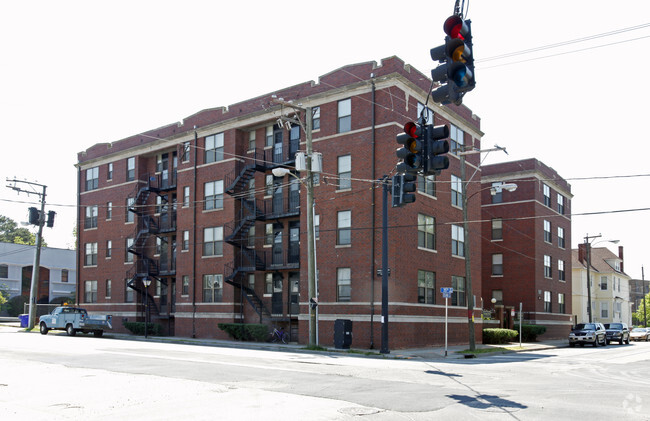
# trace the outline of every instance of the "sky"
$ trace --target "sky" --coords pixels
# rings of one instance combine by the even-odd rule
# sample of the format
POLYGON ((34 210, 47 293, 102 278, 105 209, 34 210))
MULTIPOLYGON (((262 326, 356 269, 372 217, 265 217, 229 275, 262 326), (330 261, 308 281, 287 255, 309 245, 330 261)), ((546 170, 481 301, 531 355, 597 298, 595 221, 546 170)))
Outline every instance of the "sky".
MULTIPOLYGON (((285 3, 253 0, 242 2, 190 1, 37 1, 0 3, 0 37, 4 40, 0 56, 0 140, 4 152, 0 170, 2 181, 15 178, 47 185, 47 210, 57 211, 55 228, 44 228, 44 239, 52 247, 73 248, 78 153, 97 143, 114 141, 180 120, 203 109, 224 106, 311 80, 348 64, 376 61, 395 55, 427 75, 435 65, 428 50, 443 43, 443 22, 453 11, 453 0, 341 1, 285 3)), ((650 2, 644 0, 617 2, 598 0, 548 0, 544 1, 471 0, 464 16, 472 21, 477 86, 463 101, 481 118, 484 150, 498 143, 509 153, 495 152, 483 156, 487 164, 535 157, 554 169, 572 185, 572 248, 588 235, 603 235, 592 243, 617 252, 617 246, 602 240, 619 240, 625 251, 625 270, 631 277, 640 278, 642 265, 650 270, 647 240, 650 235, 650 169, 646 158, 648 135, 644 134, 650 89, 646 79, 650 62, 650 2), (498 59, 493 58, 533 49, 537 51, 498 59)), ((0 213, 19 222, 27 220, 27 209, 39 200, 3 186, 0 190, 0 213)))

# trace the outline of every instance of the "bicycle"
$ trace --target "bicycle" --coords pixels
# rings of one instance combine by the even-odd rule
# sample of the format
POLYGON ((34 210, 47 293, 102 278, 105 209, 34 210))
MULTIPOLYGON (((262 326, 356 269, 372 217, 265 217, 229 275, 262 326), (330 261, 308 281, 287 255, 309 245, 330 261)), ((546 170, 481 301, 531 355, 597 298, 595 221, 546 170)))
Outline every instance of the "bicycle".
POLYGON ((275 328, 274 327, 273 332, 270 333, 271 338, 271 342, 276 343, 274 342, 280 341, 285 344, 287 344, 289 340, 288 335, 285 331, 284 333, 284 328, 279 329, 275 328))

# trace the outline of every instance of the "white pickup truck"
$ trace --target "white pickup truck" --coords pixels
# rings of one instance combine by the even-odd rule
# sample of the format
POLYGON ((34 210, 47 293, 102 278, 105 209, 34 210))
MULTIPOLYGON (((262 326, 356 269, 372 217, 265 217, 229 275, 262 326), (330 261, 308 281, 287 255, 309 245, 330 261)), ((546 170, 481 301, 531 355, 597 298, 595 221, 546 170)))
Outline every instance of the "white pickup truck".
POLYGON ((102 337, 104 329, 108 328, 112 329, 111 319, 111 315, 89 316, 85 309, 77 307, 61 306, 54 309, 50 314, 41 316, 39 320, 40 333, 44 335, 50 330, 65 330, 69 336, 74 336, 77 332, 88 333, 92 333, 97 337, 102 337))

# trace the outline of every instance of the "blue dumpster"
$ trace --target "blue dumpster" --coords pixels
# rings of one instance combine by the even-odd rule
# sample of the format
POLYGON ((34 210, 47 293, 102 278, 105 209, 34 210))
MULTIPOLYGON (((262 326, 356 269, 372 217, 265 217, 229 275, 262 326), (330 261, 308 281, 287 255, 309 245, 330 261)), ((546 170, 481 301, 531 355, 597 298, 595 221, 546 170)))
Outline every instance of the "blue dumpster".
POLYGON ((29 318, 29 314, 20 314, 19 317, 21 327, 24 328, 28 327, 29 318))

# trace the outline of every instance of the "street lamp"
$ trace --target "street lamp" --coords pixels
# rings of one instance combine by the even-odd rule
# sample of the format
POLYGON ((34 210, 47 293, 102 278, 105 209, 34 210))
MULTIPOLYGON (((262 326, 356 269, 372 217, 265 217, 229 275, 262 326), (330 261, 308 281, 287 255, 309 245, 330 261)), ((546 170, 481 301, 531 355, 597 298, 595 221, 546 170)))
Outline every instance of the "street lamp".
MULTIPOLYGON (((591 251, 592 243, 589 242, 590 239, 595 239, 600 237, 603 235, 599 234, 594 236, 589 236, 588 233, 585 237, 585 242, 587 265, 587 291, 588 299, 587 304, 588 322, 592 324, 592 317, 591 294, 590 270, 591 264, 591 251)), ((600 240, 593 244, 594 245, 601 242, 611 242, 609 243, 617 244, 620 240, 600 240)))
MULTIPOLYGON (((313 174, 311 170, 311 164, 308 168, 307 184, 299 177, 294 174, 287 168, 277 167, 272 170, 273 175, 277 177, 282 177, 286 175, 290 175, 299 181, 307 190, 307 225, 308 259, 308 296, 309 318, 309 345, 313 347, 318 345, 317 328, 317 314, 316 307, 317 303, 316 284, 316 268, 315 245, 314 205, 313 190, 313 174)), ((308 160, 311 161, 311 156, 308 160)))
POLYGON ((142 281, 145 288, 145 338, 148 338, 148 287, 149 287, 151 283, 151 279, 144 277, 142 281))

